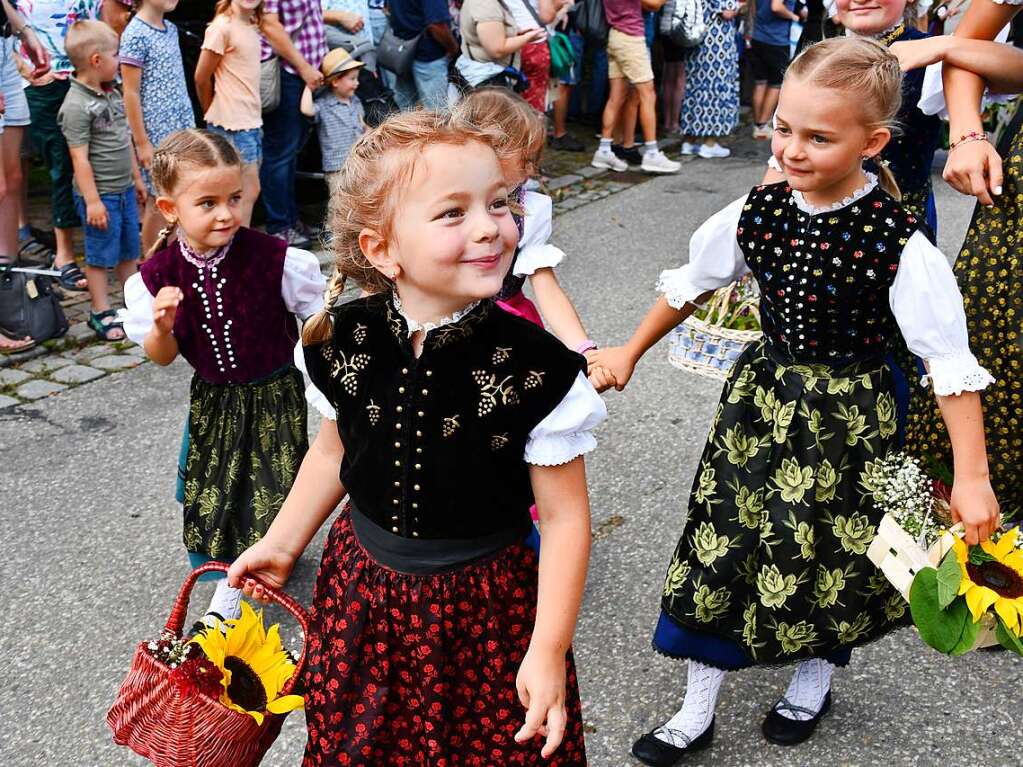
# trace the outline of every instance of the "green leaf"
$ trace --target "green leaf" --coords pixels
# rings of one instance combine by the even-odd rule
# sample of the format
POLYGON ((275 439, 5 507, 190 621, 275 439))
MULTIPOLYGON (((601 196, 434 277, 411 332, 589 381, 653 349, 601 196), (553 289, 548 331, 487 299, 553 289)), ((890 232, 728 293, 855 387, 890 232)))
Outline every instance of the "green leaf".
POLYGON ((968 607, 965 602, 965 599, 959 599, 950 609, 955 611, 957 604, 966 617, 962 633, 959 640, 949 653, 954 656, 958 656, 966 653, 972 650, 976 641, 981 625, 979 622, 974 622, 968 607))
POLYGON ((943 559, 937 571, 937 595, 939 607, 943 609, 947 608, 958 595, 962 577, 962 571, 954 550, 950 550, 943 559))
POLYGON ((1023 642, 1010 631, 1005 625, 1000 616, 997 621, 996 632, 996 637, 1002 646, 1011 651, 1023 656, 1023 642))
POLYGON ((987 562, 995 561, 995 557, 989 554, 978 545, 975 545, 970 547, 968 558, 970 564, 977 565, 981 565, 987 562))
POLYGON ((962 648, 971 633, 975 639, 977 629, 964 599, 956 599, 944 610, 940 607, 938 599, 937 570, 933 568, 924 568, 915 576, 910 593, 910 605, 913 621, 918 630, 922 640, 931 647, 943 653, 963 652, 962 648))

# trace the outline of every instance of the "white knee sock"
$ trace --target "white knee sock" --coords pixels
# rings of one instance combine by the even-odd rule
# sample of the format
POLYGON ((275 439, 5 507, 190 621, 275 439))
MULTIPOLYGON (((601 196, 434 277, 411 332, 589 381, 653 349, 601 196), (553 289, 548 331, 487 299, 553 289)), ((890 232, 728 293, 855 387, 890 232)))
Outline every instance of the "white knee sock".
POLYGON ((239 618, 241 614, 240 601, 242 593, 240 589, 231 588, 228 584, 227 577, 218 580, 214 594, 207 610, 207 614, 215 613, 225 620, 233 620, 239 618))
POLYGON ((682 748, 705 731, 710 724, 714 714, 718 693, 726 672, 691 660, 688 663, 688 678, 685 697, 682 707, 669 721, 654 731, 655 737, 675 747, 682 748))
POLYGON ((829 688, 834 666, 823 659, 811 659, 798 664, 791 680, 783 701, 783 707, 776 707, 776 711, 787 718, 799 721, 807 721, 820 711, 829 688), (784 707, 784 703, 789 704, 796 709, 784 707))

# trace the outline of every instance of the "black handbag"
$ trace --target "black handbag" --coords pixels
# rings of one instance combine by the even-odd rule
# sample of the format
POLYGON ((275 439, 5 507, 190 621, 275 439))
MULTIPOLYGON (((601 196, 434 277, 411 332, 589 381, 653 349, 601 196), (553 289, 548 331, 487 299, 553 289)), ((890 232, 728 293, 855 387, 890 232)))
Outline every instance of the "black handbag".
POLYGON ((64 335, 70 327, 53 289, 54 279, 47 274, 47 270, 23 268, 10 264, 0 264, 0 329, 11 338, 18 339, 28 336, 38 343, 64 335))
POLYGON ((410 39, 406 40, 398 37, 391 26, 389 25, 383 34, 376 50, 378 67, 383 67, 398 76, 405 76, 412 71, 417 45, 423 34, 422 32, 410 39))
POLYGON ((577 30, 587 43, 597 49, 603 49, 607 46, 609 31, 609 27, 604 9, 603 0, 580 0, 575 9, 577 30))

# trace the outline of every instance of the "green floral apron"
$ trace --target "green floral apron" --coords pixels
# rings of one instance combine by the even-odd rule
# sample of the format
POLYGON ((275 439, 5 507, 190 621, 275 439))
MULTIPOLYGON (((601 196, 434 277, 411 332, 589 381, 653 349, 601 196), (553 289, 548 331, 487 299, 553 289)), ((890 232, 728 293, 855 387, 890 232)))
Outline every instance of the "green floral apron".
POLYGON ((279 511, 308 448, 307 413, 302 375, 295 367, 289 367, 257 383, 233 385, 213 385, 197 376, 192 376, 189 424, 189 445, 184 475, 184 543, 189 552, 228 561, 262 538, 279 511))
POLYGON ((726 384, 694 482, 686 525, 669 566, 661 606, 673 621, 689 629, 733 641, 757 664, 781 664, 827 654, 871 641, 904 622, 907 612, 903 599, 865 556, 881 516, 870 497, 875 462, 897 447, 897 416, 892 373, 881 360, 841 367, 784 363, 763 340, 746 349, 735 365, 726 384))

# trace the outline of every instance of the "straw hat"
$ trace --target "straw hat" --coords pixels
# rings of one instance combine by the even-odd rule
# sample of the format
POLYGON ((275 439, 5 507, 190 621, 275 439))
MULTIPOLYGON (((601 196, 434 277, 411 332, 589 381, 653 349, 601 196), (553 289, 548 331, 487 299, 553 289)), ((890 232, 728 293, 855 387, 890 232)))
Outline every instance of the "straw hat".
POLYGON ((338 47, 328 52, 324 57, 321 64, 321 71, 325 78, 328 79, 335 77, 347 71, 364 66, 363 62, 356 60, 343 48, 338 47))

